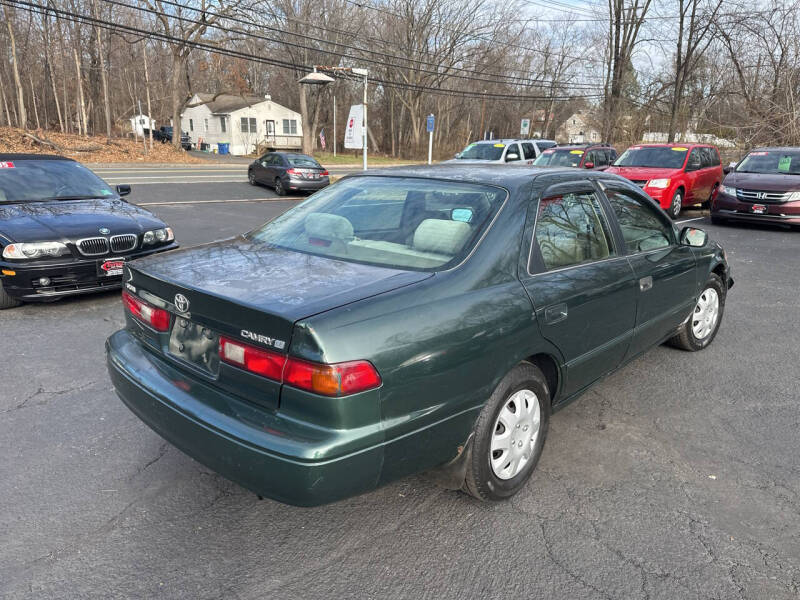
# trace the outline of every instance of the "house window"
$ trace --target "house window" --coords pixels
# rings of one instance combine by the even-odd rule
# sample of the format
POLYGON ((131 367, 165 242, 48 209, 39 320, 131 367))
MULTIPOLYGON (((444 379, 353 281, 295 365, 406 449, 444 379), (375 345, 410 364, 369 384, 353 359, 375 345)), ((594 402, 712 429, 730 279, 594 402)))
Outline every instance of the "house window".
POLYGON ((241 129, 242 133, 248 133, 257 134, 257 120, 254 118, 241 117, 241 129))
POLYGON ((250 133, 254 133, 253 134, 257 133, 257 122, 256 118, 251 118, 249 119, 250 129, 250 133))
POLYGON ((191 119, 189 119, 189 129, 192 133, 193 131, 193 120, 191 119))
POLYGON ((297 135, 297 121, 293 119, 283 119, 283 135, 297 135))
POLYGON ((205 132, 208 132, 208 120, 206 117, 204 120, 204 128, 205 132))
POLYGON ((226 131, 226 122, 225 117, 220 117, 220 124, 221 132, 225 133, 226 131))

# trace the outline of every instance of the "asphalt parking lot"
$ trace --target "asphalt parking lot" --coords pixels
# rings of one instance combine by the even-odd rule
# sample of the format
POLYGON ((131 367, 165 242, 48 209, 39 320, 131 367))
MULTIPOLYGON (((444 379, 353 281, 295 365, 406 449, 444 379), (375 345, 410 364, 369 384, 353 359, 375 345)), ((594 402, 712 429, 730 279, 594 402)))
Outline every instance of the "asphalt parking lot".
MULTIPOLYGON (((698 211, 685 215, 725 245, 736 283, 729 296, 720 332, 711 347, 696 355, 660 346, 607 379, 553 417, 543 457, 529 485, 510 502, 484 505, 460 493, 441 490, 422 476, 410 477, 366 495, 314 509, 294 508, 258 498, 193 461, 149 430, 116 398, 105 370, 103 342, 124 323, 118 293, 70 299, 49 305, 28 305, 0 314, 4 382, 0 394, 0 499, 0 596, 4 598, 510 598, 742 598, 765 599, 797 598, 800 593, 800 397, 797 360, 800 355, 800 232, 748 226, 715 227, 698 211)), ((135 187, 131 200, 146 205, 171 224, 185 246, 233 235, 283 212, 294 203, 242 182, 208 182, 185 185, 161 182, 135 187)))

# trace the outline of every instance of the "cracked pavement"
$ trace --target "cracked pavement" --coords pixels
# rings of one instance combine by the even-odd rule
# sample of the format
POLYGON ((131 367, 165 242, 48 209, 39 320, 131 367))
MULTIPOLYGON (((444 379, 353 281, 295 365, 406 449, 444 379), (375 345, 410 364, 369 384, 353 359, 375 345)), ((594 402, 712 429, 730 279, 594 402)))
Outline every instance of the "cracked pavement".
MULTIPOLYGON (((489 505, 437 487, 423 476, 410 477, 365 495, 320 508, 302 509, 263 500, 201 466, 151 432, 117 400, 105 371, 103 341, 124 322, 117 292, 0 312, 0 348, 6 367, 0 399, 0 499, 0 598, 300 598, 506 598, 510 596, 581 599, 787 599, 800 597, 800 411, 796 360, 799 354, 800 233, 757 227, 714 227, 707 221, 694 221, 726 246, 736 282, 727 303, 721 331, 709 349, 693 355, 666 347, 655 348, 553 416, 544 453, 531 482, 512 501, 489 505)), ((287 208, 292 202, 156 207, 184 244, 199 243, 249 228, 287 208)), ((209 185, 199 192, 192 186, 143 186, 133 199, 145 202, 166 194, 175 199, 252 191, 229 184, 209 185)))

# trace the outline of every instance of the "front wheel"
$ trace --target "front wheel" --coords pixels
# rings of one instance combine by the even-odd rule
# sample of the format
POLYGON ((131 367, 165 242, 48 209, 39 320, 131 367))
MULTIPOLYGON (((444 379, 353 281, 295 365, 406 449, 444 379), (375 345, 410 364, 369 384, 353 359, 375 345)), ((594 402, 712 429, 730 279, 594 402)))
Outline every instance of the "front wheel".
POLYGON ((251 168, 248 172, 248 182, 252 185, 257 185, 257 183, 254 171, 251 168))
POLYGON ((19 300, 9 295, 3 288, 2 281, 0 281, 0 310, 5 309, 16 307, 23 303, 19 300))
POLYGON ((463 490, 478 499, 497 501, 513 496, 522 488, 530 477, 542 453, 548 428, 550 412, 550 398, 545 377, 537 367, 529 363, 521 363, 504 377, 480 413, 474 429, 474 439, 471 458, 468 465, 463 490))
POLYGON ((683 192, 681 189, 677 189, 674 193, 668 209, 668 213, 672 219, 677 219, 677 218, 681 211, 683 199, 683 192))
POLYGON ((670 345, 689 351, 697 351, 706 347, 712 342, 718 331, 723 315, 726 296, 726 286, 718 275, 712 273, 697 301, 690 315, 676 335, 669 340, 670 345))

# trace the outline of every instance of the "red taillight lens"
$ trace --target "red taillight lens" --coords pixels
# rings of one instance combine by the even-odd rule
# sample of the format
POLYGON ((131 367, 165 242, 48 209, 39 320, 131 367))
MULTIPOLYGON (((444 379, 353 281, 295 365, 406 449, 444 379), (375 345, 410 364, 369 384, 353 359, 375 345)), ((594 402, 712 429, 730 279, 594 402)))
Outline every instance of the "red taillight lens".
POLYGON ((372 364, 367 361, 355 361, 333 364, 326 364, 314 363, 293 358, 289 358, 284 371, 284 383, 305 390, 325 396, 341 396, 353 394, 381 386, 381 378, 372 364))
POLYGON ((300 173, 301 172, 293 168, 289 168, 291 169, 287 169, 287 174, 294 175, 299 175, 300 173))
POLYGON ((258 348, 220 336, 220 360, 281 383, 284 366, 286 362, 286 356, 270 351, 258 348))
POLYGON ((163 332, 169 330, 170 319, 170 315, 168 311, 155 307, 141 299, 128 293, 127 291, 123 291, 122 296, 123 302, 128 311, 137 319, 148 325, 158 331, 163 332))
POLYGON ((321 176, 328 176, 329 174, 330 173, 326 170, 321 173, 321 176))
POLYGON ((348 395, 379 387, 382 381, 374 366, 367 361, 355 361, 333 364, 316 363, 290 357, 268 350, 259 348, 222 336, 220 336, 220 359, 227 363, 278 382, 321 395, 336 397, 348 395))

